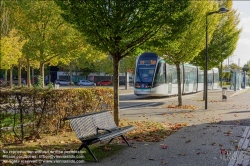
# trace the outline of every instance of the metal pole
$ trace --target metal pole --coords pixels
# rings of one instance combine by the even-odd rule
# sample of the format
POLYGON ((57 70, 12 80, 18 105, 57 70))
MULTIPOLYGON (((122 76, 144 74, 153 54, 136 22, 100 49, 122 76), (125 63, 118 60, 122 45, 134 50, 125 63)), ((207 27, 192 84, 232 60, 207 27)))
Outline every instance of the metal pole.
POLYGON ((204 79, 205 77, 204 81, 205 89, 204 88, 205 96, 205 109, 207 109, 207 93, 208 89, 207 84, 207 78, 208 64, 208 13, 206 16, 206 50, 205 65, 205 74, 204 79))
POLYGON ((238 70, 240 70, 240 58, 238 58, 238 70))
POLYGON ((221 89, 223 85, 222 82, 222 71, 223 73, 222 68, 222 61, 221 64, 221 76, 220 74, 221 87, 221 89))
POLYGON ((236 91, 237 87, 236 88, 237 84, 236 86, 237 82, 236 80, 237 78, 237 71, 235 69, 234 73, 235 71, 234 80, 234 91, 236 91))

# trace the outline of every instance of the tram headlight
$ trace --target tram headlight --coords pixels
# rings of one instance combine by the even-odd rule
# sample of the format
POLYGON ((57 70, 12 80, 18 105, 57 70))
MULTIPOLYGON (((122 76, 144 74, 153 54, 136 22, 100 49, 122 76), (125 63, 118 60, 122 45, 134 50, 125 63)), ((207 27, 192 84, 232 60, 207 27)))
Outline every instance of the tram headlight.
POLYGON ((140 84, 137 83, 135 87, 138 88, 142 87, 140 85, 140 84))

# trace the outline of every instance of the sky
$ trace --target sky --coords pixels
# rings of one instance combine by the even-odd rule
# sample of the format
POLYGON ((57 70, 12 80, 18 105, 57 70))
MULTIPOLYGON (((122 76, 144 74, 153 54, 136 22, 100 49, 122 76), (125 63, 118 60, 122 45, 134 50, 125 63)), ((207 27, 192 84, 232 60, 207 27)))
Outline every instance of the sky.
POLYGON ((242 27, 242 31, 239 39, 237 45, 236 49, 233 54, 232 58, 230 59, 230 63, 236 63, 237 65, 244 66, 245 63, 250 60, 250 1, 248 0, 233 0, 233 9, 236 9, 240 15, 240 22, 239 26, 242 27))

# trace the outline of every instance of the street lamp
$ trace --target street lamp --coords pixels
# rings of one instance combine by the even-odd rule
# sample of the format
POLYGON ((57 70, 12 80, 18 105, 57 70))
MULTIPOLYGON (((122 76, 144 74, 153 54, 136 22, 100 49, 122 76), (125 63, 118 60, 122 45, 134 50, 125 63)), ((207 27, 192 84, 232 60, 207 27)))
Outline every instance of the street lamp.
POLYGON ((223 7, 221 8, 217 11, 209 12, 206 14, 206 51, 205 64, 205 68, 204 83, 205 87, 204 91, 205 95, 205 109, 207 109, 207 97, 208 87, 207 80, 208 64, 208 16, 214 14, 216 14, 225 13, 229 11, 227 8, 223 7))

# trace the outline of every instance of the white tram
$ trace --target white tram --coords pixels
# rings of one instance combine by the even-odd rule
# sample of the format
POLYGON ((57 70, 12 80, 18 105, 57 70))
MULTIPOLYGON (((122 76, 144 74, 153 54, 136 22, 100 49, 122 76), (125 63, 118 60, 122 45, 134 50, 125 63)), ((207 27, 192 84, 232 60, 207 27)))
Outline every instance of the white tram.
MULTIPOLYGON (((134 94, 138 96, 167 96, 174 95, 178 94, 177 77, 177 73, 176 66, 167 64, 164 60, 155 53, 150 52, 146 52, 139 56, 136 61, 136 66, 134 84, 134 94)), ((181 85, 183 94, 192 93, 202 91, 204 87, 204 71, 195 66, 189 64, 185 64, 181 66, 180 74, 181 72, 181 85)), ((218 69, 214 67, 214 69, 208 71, 208 89, 217 89, 218 87, 219 76, 218 69)))

